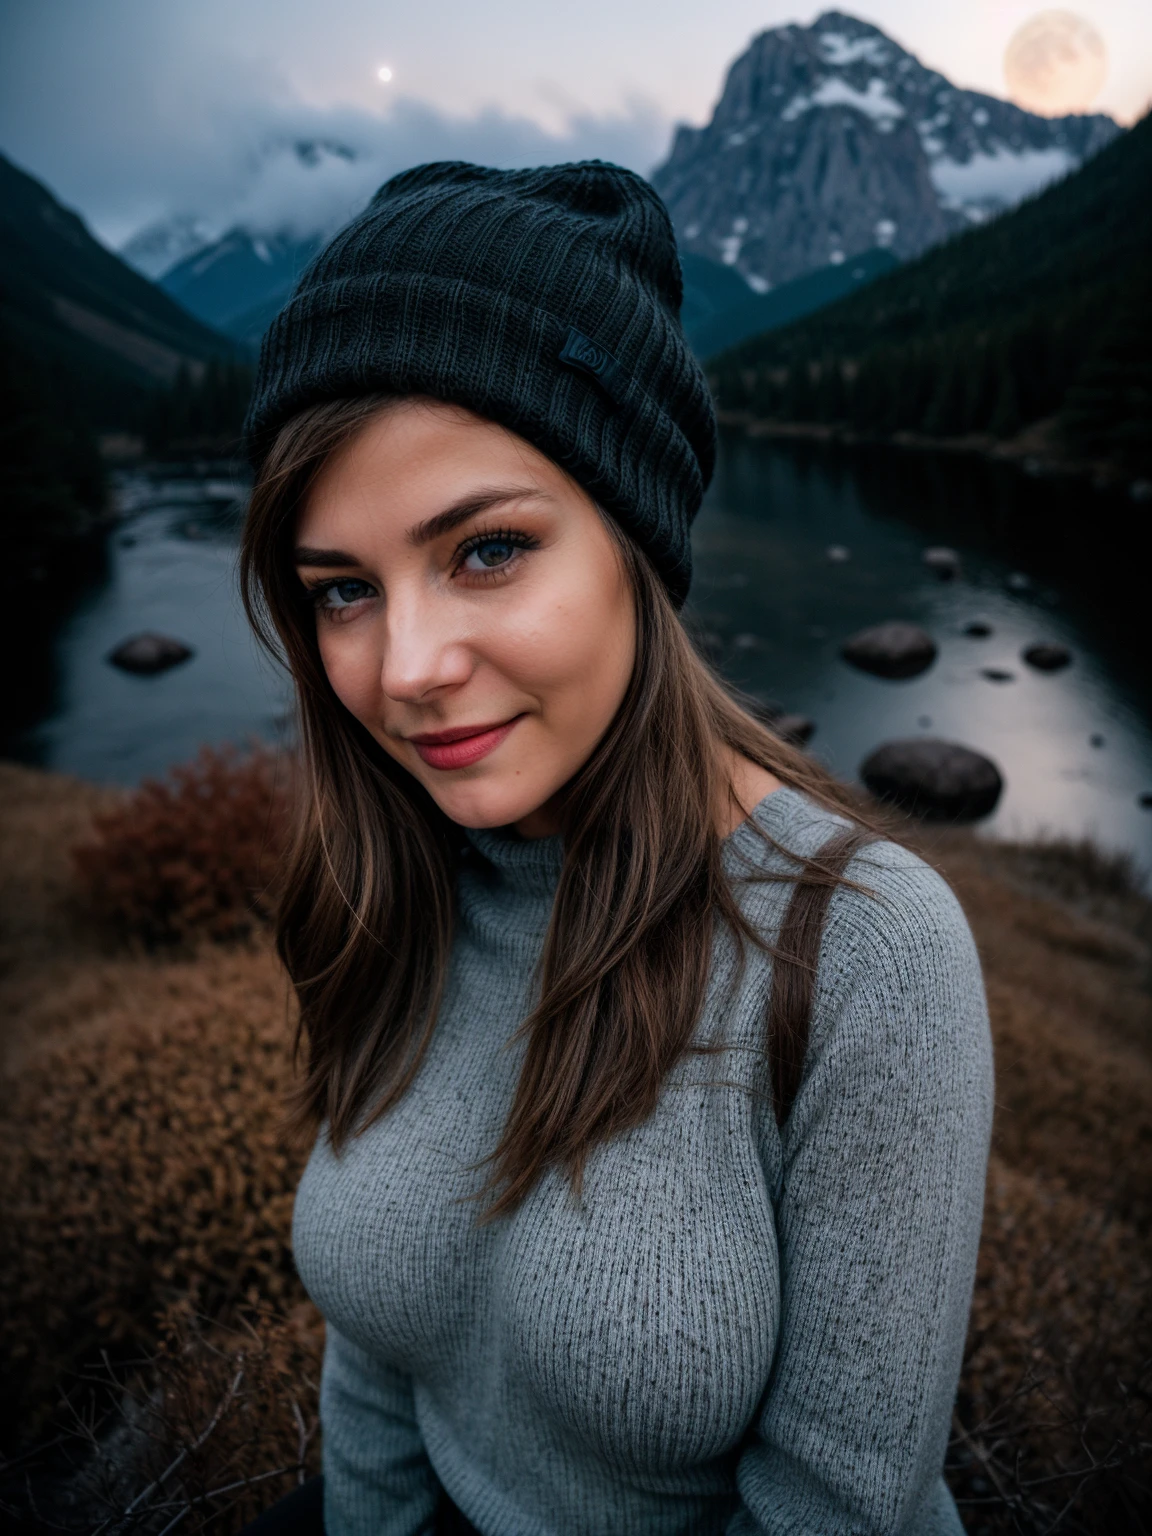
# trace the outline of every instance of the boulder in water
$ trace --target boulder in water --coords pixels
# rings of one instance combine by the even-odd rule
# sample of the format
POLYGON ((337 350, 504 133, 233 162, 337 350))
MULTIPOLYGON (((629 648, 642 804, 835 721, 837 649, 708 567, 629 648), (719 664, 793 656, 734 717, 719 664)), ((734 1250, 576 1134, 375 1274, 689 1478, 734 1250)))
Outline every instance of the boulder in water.
POLYGON ((892 741, 876 749, 861 766, 860 776, 873 795, 927 820, 971 822, 990 814, 997 803, 1004 784, 999 770, 989 758, 965 746, 929 737, 892 741))
POLYGON ((984 620, 973 620, 964 625, 962 633, 966 636, 972 638, 988 638, 993 634, 992 626, 984 620))
POLYGON ((942 546, 933 546, 925 549, 922 554, 922 562, 942 580, 952 580, 959 572, 961 563, 959 554, 951 548, 942 546))
POLYGON ((981 676, 989 681, 1000 684, 1015 681, 1015 673, 1002 669, 993 667, 981 668, 981 676))
POLYGON ((178 640, 152 632, 146 632, 126 639, 108 655, 107 660, 113 665, 130 672, 141 674, 153 674, 166 670, 191 658, 194 653, 192 649, 178 640))
POLYGON ((1039 642, 1026 647, 1022 653, 1023 660, 1036 669, 1046 672, 1061 670, 1072 662, 1072 653, 1068 648, 1058 643, 1050 642, 1039 642))
POLYGON ((918 626, 900 621, 891 621, 859 631, 842 645, 840 654, 848 663, 871 674, 890 679, 904 679, 918 675, 931 665, 937 654, 936 644, 928 633, 918 626))

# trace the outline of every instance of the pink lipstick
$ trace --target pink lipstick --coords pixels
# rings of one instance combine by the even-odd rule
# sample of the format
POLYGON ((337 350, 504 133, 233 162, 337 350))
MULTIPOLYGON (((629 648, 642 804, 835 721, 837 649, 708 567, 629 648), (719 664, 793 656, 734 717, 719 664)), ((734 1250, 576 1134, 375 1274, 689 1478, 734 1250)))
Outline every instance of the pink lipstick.
POLYGON ((426 764, 438 770, 452 770, 470 766, 484 758, 505 740, 522 716, 518 715, 511 720, 495 726, 465 726, 438 732, 424 733, 408 738, 426 764))

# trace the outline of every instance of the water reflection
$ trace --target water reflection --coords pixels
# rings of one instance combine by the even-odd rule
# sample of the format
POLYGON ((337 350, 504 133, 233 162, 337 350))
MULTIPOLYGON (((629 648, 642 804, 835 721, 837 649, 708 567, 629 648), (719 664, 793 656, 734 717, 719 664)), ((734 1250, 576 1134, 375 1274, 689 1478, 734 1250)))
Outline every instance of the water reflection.
POLYGON ((1061 562, 1077 552, 1075 525, 1084 523, 1083 489, 1032 485, 1013 472, 996 473, 979 464, 887 452, 870 456, 728 438, 720 474, 693 533, 697 575, 689 611, 718 648, 724 670, 737 684, 817 721, 811 750, 848 777, 875 746, 890 738, 929 735, 955 740, 992 756, 1004 773, 1006 790, 988 826, 1003 834, 1086 833, 1152 861, 1152 815, 1137 800, 1152 784, 1152 746, 1141 674, 1128 643, 1114 580, 1101 583, 1114 601, 1102 606, 1091 571, 1071 574, 1061 562), (839 646, 854 631, 892 618, 923 624, 940 646, 935 665, 916 678, 893 683, 855 671, 840 659, 839 646), (1040 673, 1021 660, 1022 649, 1038 640, 1061 642, 1073 651, 1073 665, 1058 673, 1040 673), (927 544, 949 544, 962 556, 958 577, 944 582, 921 559, 927 544), (1044 543, 1028 541, 1043 522, 1044 543))
POLYGON ((87 595, 62 627, 56 641, 57 682, 45 719, 7 744, 9 754, 99 781, 131 783, 193 756, 202 744, 281 738, 289 724, 290 692, 281 673, 257 651, 239 604, 234 571, 244 488, 221 478, 152 480, 144 476, 125 476, 117 491, 124 521, 110 537, 106 581, 87 595), (107 655, 129 635, 148 630, 171 636, 193 648, 192 660, 154 676, 133 675, 109 665, 107 655))

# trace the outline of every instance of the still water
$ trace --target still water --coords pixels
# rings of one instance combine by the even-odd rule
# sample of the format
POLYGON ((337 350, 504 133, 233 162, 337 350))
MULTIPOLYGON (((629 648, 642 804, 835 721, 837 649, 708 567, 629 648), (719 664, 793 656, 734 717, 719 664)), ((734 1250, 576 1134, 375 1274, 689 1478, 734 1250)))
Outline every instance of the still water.
MULTIPOLYGON (((1116 498, 956 457, 765 442, 728 434, 718 474, 694 531, 696 573, 689 613, 734 683, 816 723, 810 749, 849 778, 872 748, 891 738, 935 736, 963 743, 993 757, 1005 779, 1005 794, 985 826, 1001 835, 1090 835, 1152 866, 1152 810, 1141 808, 1140 795, 1152 790, 1152 722, 1131 560, 1106 566, 1107 529, 1133 510, 1116 498), (841 641, 862 627, 892 619, 910 620, 929 630, 940 648, 936 663, 918 678, 893 683, 854 671, 838 656, 841 641), (1055 674, 1036 673, 1021 660, 1021 649, 1036 640, 1058 640, 1073 650, 1073 665, 1055 674), (921 560, 926 544, 955 547, 963 561, 957 579, 943 583, 921 560), (973 619, 991 626, 986 639, 962 633, 973 619)), ((110 537, 106 575, 61 622, 55 637, 55 671, 39 703, 39 718, 5 743, 7 754, 99 780, 129 784, 192 756, 201 744, 290 736, 290 691, 278 670, 260 655, 247 631, 236 594, 235 557, 243 487, 227 482, 140 472, 123 475, 117 488, 123 519, 110 537), (146 629, 170 635, 194 648, 193 659, 156 677, 123 674, 105 659, 121 639, 146 629)))

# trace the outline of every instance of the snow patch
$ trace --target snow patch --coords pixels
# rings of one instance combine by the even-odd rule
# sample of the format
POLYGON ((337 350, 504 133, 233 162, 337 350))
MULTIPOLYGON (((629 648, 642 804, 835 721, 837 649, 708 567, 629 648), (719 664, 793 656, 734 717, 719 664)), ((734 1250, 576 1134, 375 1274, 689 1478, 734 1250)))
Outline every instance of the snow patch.
POLYGON ((767 292, 771 289, 772 285, 769 280, 758 274, 754 273, 746 273, 745 278, 750 288, 759 295, 767 292))
POLYGON ((897 231, 897 224, 892 220, 884 218, 877 221, 874 227, 874 233, 877 245, 884 247, 891 246, 897 231))
POLYGON ((1069 172, 1077 163, 1075 156, 1063 148, 1013 150, 1000 144, 992 152, 978 151, 964 164, 942 156, 930 166, 931 178, 944 206, 957 209, 973 204, 1011 206, 1069 172))
POLYGON ((990 119, 988 112, 982 108, 977 108, 972 112, 971 117, 973 123, 978 126, 985 126, 989 123, 990 119))
POLYGON ((863 60, 879 65, 885 63, 889 57, 888 50, 879 38, 849 38, 844 33, 824 32, 819 39, 826 62, 835 67, 842 67, 863 60))
POLYGON ((739 235, 732 235, 721 239, 717 242, 721 252, 721 262, 726 265, 733 266, 738 261, 742 240, 739 235))
POLYGON ((828 77, 808 96, 801 94, 794 97, 781 114, 782 121, 793 121, 813 107, 848 106, 869 116, 882 131, 889 131, 895 122, 904 117, 904 109, 888 94, 885 82, 877 76, 870 80, 866 91, 859 91, 839 77, 828 77))
POLYGON ((835 265, 843 264, 846 258, 845 253, 841 250, 835 250, 830 253, 829 260, 830 264, 835 265))

